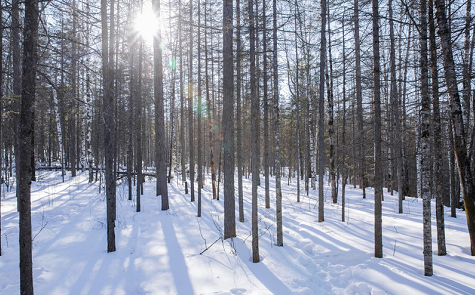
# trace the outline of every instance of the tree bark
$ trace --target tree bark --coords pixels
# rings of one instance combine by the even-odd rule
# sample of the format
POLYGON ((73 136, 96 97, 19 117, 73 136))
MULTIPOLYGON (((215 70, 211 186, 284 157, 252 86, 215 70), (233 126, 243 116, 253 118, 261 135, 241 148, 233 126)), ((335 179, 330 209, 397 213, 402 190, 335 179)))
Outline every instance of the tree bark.
POLYGON ((372 0, 372 24, 373 46, 373 90, 374 126, 374 206, 375 230, 374 234, 375 242, 375 257, 379 258, 383 258, 382 231, 382 205, 381 205, 383 190, 381 150, 381 110, 380 87, 380 71, 379 20, 379 7, 378 0, 372 0))
POLYGON ((318 211, 318 222, 324 222, 324 183, 323 181, 325 165, 324 156, 325 156, 324 127, 324 107, 325 99, 324 95, 325 91, 325 83, 326 55, 326 36, 325 32, 326 26, 326 13, 327 9, 326 7, 327 3, 326 0, 321 0, 321 21, 320 58, 320 70, 319 109, 318 134, 319 156, 319 188, 318 211))
POLYGON ((190 24, 189 41, 189 65, 188 98, 188 119, 189 137, 188 141, 189 145, 189 164, 190 178, 189 176, 191 190, 190 197, 191 202, 195 201, 194 179, 195 175, 194 136, 194 125, 193 102, 193 26, 193 0, 190 0, 190 15, 189 20, 190 24))
POLYGON ((101 0, 102 41, 103 84, 104 89, 103 102, 104 139, 105 155, 105 172, 107 207, 107 240, 108 244, 107 249, 108 252, 113 252, 116 250, 115 239, 115 209, 116 186, 114 174, 113 172, 114 150, 115 145, 113 141, 115 128, 114 112, 113 83, 111 76, 112 69, 111 64, 109 61, 108 32, 107 17, 107 0, 101 0))
POLYGON ((363 198, 366 198, 365 183, 365 167, 364 144, 363 115, 362 98, 362 82, 360 48, 359 21, 359 13, 358 0, 354 0, 354 25, 355 51, 356 91, 357 116, 358 124, 358 131, 359 137, 358 141, 359 175, 359 185, 363 192, 363 198))
POLYGON ((433 149, 434 169, 435 177, 434 182, 435 186, 432 191, 435 193, 436 205, 437 235, 438 247, 438 255, 441 256, 446 255, 445 233, 444 216, 443 191, 443 182, 444 182, 442 170, 442 135, 440 114, 439 97, 437 59, 437 50, 436 43, 435 26, 433 10, 433 0, 429 0, 428 3, 429 9, 428 13, 429 31, 430 35, 429 38, 430 62, 432 85, 432 105, 433 117, 432 121, 433 131, 433 149))
POLYGON ((283 237, 282 214, 282 203, 281 180, 280 135, 280 128, 279 126, 280 122, 279 99, 279 91, 278 84, 279 86, 278 73, 278 59, 277 36, 277 0, 273 0, 273 74, 274 72, 273 80, 273 84, 274 120, 275 164, 276 193, 276 211, 277 233, 277 246, 283 246, 283 237))
POLYGON ((37 0, 26 0, 25 5, 24 32, 22 74, 22 84, 20 114, 20 131, 19 142, 20 168, 18 188, 19 192, 18 194, 20 203, 19 226, 20 270, 20 292, 22 295, 33 294, 33 276, 32 243, 31 208, 31 192, 32 172, 35 168, 31 162, 31 155, 34 147, 31 144, 34 132, 33 128, 35 99, 36 93, 36 79, 38 59, 37 51, 38 41, 39 12, 37 0))
MULTIPOLYGON (((161 31, 159 27, 153 43, 154 57, 154 85, 155 107, 155 130, 156 136, 155 141, 156 151, 155 156, 156 162, 156 175, 157 179, 156 188, 156 196, 161 195, 161 211, 168 210, 169 208, 167 181, 166 152, 165 133, 164 99, 163 80, 163 68, 161 42, 162 42, 161 31)), ((160 0, 154 0, 152 9, 158 18, 160 15, 160 0)), ((172 153, 171 149, 169 152, 172 153)))
POLYGON ((250 81, 251 115, 251 133, 252 167, 252 252, 253 262, 256 263, 260 261, 259 253, 258 234, 258 186, 259 170, 258 149, 259 140, 258 142, 259 122, 259 98, 257 95, 255 49, 255 22, 253 5, 254 1, 250 0, 248 2, 249 15, 250 47, 250 81))
POLYGON ((224 170, 224 239, 236 237, 235 216, 234 176, 234 110, 233 87, 233 0, 225 0, 223 3, 223 114, 222 118, 223 132, 224 170))
POLYGON ((421 168, 421 196, 423 200, 423 232, 424 276, 432 276, 433 272, 432 253, 431 215, 431 189, 430 185, 431 181, 430 140, 430 121, 431 114, 428 81, 427 39, 427 4, 425 0, 421 0, 421 5, 420 35, 421 51, 420 63, 421 77, 421 150, 420 164, 421 168))
POLYGON ((244 216, 243 193, 243 185, 242 181, 243 175, 242 143, 242 124, 241 120, 242 116, 241 105, 241 89, 242 85, 241 80, 241 50, 242 52, 241 43, 241 17, 240 0, 236 0, 236 6, 237 36, 236 40, 237 44, 236 46, 237 50, 236 57, 236 103, 237 107, 236 112, 236 144, 238 176, 238 192, 239 214, 239 221, 244 223, 244 216))

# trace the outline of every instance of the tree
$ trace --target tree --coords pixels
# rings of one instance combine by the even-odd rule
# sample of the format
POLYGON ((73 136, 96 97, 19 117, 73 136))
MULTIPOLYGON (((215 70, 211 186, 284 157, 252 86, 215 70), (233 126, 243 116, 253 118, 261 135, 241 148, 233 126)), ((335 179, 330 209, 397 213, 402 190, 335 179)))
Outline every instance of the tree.
POLYGON ((198 214, 197 212, 198 217, 201 217, 201 204, 203 180, 202 154, 202 108, 202 92, 201 69, 201 7, 200 0, 198 0, 198 30, 197 34, 198 58, 198 107, 197 113, 198 115, 197 121, 198 119, 198 156, 197 162, 198 166, 198 214))
POLYGON ((432 85, 432 110, 433 114, 432 121, 433 142, 434 168, 434 174, 435 178, 433 181, 435 188, 431 191, 435 192, 436 206, 437 233, 438 249, 438 255, 441 256, 446 255, 445 235, 444 214, 443 193, 443 189, 442 154, 442 137, 437 135, 442 135, 439 102, 439 97, 437 59, 437 53, 435 27, 433 8, 433 0, 428 0, 428 10, 429 34, 430 62, 432 85))
POLYGON ((224 183, 224 239, 236 237, 235 218, 234 174, 234 110, 233 87, 233 0, 225 0, 223 3, 223 67, 222 71, 223 77, 223 112, 222 121, 223 131, 224 183))
POLYGON ((244 215, 243 192, 243 186, 242 182, 243 172, 242 145, 242 124, 241 119, 242 115, 241 106, 241 77, 242 73, 241 68, 241 50, 242 52, 241 43, 241 17, 240 0, 236 0, 237 37, 236 44, 237 51, 236 56, 236 106, 236 133, 237 145, 236 149, 237 155, 238 181, 238 192, 239 214, 239 221, 244 223, 244 215))
POLYGON ((280 130, 279 126, 280 122, 279 101, 279 91, 278 66, 277 29, 277 1, 273 0, 273 85, 274 121, 275 162, 276 196, 276 211, 277 233, 277 246, 283 246, 283 238, 282 215, 282 203, 281 180, 281 167, 280 142, 280 130))
POLYGON ((250 57, 250 85, 251 107, 251 131, 252 167, 252 214, 251 228, 252 226, 252 252, 253 262, 256 263, 260 261, 259 253, 258 232, 258 197, 257 193, 258 188, 259 168, 259 159, 258 149, 259 139, 258 135, 259 129, 259 99, 257 95, 255 48, 255 22, 253 4, 253 0, 249 0, 248 3, 249 15, 250 49, 249 53, 250 57))
POLYGON ((358 130, 359 138, 358 142, 359 176, 359 185, 363 192, 363 198, 367 197, 366 196, 365 187, 365 168, 364 143, 363 117, 362 96, 362 85, 361 62, 360 38, 359 29, 359 11, 358 0, 354 0, 354 27, 355 49, 355 58, 356 100, 357 110, 358 130))
POLYGON ((319 110, 318 133, 319 157, 319 185, 318 218, 318 222, 324 222, 324 196, 323 179, 325 166, 325 162, 324 158, 325 154, 324 129, 324 107, 325 99, 324 95, 325 91, 325 81, 326 59, 326 33, 325 35, 327 9, 326 6, 326 0, 321 0, 321 17, 320 62, 320 77, 319 110))
POLYGON ((424 275, 428 276, 432 276, 433 272, 432 257, 432 245, 431 222, 431 205, 430 178, 431 174, 430 147, 430 121, 431 114, 428 81, 427 39, 427 2, 423 0, 421 2, 420 31, 421 55, 420 59, 421 81, 421 154, 420 161, 422 178, 421 191, 421 196, 423 200, 423 218, 424 270, 424 275))
POLYGON ((383 258, 382 231, 382 207, 381 203, 382 199, 382 191, 383 181, 381 171, 382 171, 381 152, 381 112, 380 89, 380 73, 379 22, 379 7, 378 0, 372 0, 372 24, 373 46, 373 97, 374 119, 374 200, 375 234, 375 257, 379 258, 383 258))
MULTIPOLYGON (((164 105, 163 82, 162 50, 160 44, 162 42, 161 31, 159 27, 154 38, 153 46, 154 54, 154 85, 155 107, 155 121, 156 139, 155 137, 156 152, 155 156, 156 162, 156 176, 157 180, 156 195, 161 195, 162 206, 161 210, 168 210, 169 208, 168 197, 166 161, 165 130, 164 105)), ((153 0, 153 10, 156 17, 160 17, 160 0, 153 0)), ((172 153, 171 149, 169 152, 172 153)))
POLYGON ((31 190, 32 172, 35 167, 31 165, 31 155, 34 147, 31 145, 33 134, 34 110, 34 106, 36 94, 36 79, 38 59, 37 51, 38 39, 39 13, 38 0, 26 0, 25 6, 23 54, 22 73, 22 89, 21 96, 19 150, 20 160, 20 167, 18 193, 20 202, 19 227, 20 263, 20 294, 33 294, 33 272, 32 249, 31 208, 31 190))
POLYGON ((190 0, 190 15, 189 20, 190 24, 189 41, 189 57, 188 64, 189 62, 188 101, 188 120, 189 136, 188 140, 189 144, 189 163, 191 196, 191 202, 195 202, 194 180, 195 174, 194 145, 194 134, 193 95, 193 26, 193 0, 190 0))
POLYGON ((467 153, 465 131, 463 120, 462 111, 456 78, 455 65, 453 57, 450 29, 447 22, 445 3, 443 0, 435 0, 436 14, 440 44, 444 69, 444 72, 449 100, 450 120, 452 123, 452 132, 454 140, 455 152, 460 181, 462 188, 462 195, 467 218, 467 222, 470 241, 471 255, 475 257, 475 183, 472 175, 470 159, 467 153))
POLYGON ((113 142, 115 130, 114 125, 115 125, 113 87, 113 81, 111 78, 112 69, 111 62, 109 59, 108 32, 107 15, 107 0, 101 0, 102 43, 102 56, 103 78, 103 109, 104 131, 105 163, 106 199, 107 197, 107 240, 108 244, 107 249, 108 252, 113 252, 116 250, 115 241, 115 209, 116 185, 115 176, 113 172, 113 167, 115 143, 113 142))

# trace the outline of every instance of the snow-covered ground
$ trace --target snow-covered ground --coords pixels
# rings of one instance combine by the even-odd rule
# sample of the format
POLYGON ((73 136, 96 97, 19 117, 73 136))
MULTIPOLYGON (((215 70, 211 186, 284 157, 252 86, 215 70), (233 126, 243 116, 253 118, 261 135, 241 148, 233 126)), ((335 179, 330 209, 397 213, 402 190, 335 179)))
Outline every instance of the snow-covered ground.
MULTIPOLYGON (((368 188, 367 199, 362 199, 360 190, 347 186, 346 222, 341 222, 341 205, 332 204, 328 187, 325 193, 325 222, 317 223, 317 191, 311 191, 308 198, 303 191, 300 204, 296 202, 295 180, 288 187, 286 179, 283 184, 284 247, 276 247, 274 182, 271 181, 271 209, 264 209, 264 188, 260 189, 259 212, 260 250, 261 262, 256 264, 251 262, 250 180, 244 179, 245 223, 237 223, 237 237, 232 240, 221 241, 223 222, 223 201, 211 200, 209 180, 203 191, 203 209, 201 218, 196 217, 197 202, 190 203, 190 196, 182 194, 184 190, 175 178, 169 188, 171 210, 160 212, 160 198, 154 195, 154 179, 147 179, 142 198, 142 212, 136 213, 133 201, 127 201, 127 188, 124 183, 117 188, 117 225, 116 230, 117 252, 106 254, 106 206, 104 194, 99 194, 98 183, 88 184, 86 172, 61 183, 60 172, 38 172, 38 180, 32 186, 32 202, 34 289, 37 294, 261 294, 475 294, 475 258, 469 255, 469 239, 464 211, 457 211, 457 218, 451 218, 447 207, 445 219, 448 256, 440 257, 434 254, 434 275, 428 278, 423 275, 421 200, 409 198, 404 201, 404 214, 397 214, 397 196, 385 195, 383 206, 383 231, 384 259, 373 258, 373 191, 368 188)), ((13 192, 8 192, 2 200, 2 255, 0 259, 0 294, 19 294, 18 216, 13 192)), ((433 215, 433 249, 436 254, 435 213, 433 215)))

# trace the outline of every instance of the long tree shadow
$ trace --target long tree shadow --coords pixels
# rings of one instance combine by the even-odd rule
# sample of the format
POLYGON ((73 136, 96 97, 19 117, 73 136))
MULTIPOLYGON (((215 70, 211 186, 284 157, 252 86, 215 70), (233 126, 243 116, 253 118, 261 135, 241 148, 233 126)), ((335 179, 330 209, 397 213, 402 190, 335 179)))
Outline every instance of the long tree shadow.
POLYGON ((177 292, 177 294, 195 294, 189 277, 188 270, 180 245, 177 239, 175 230, 173 225, 170 221, 165 219, 164 222, 161 223, 169 257, 170 257, 169 262, 170 269, 173 275, 177 292))
POLYGON ((256 263, 252 263, 249 256, 245 253, 249 253, 245 243, 238 239, 235 239, 235 245, 237 254, 240 258, 248 267, 253 273, 256 278, 271 292, 276 295, 281 294, 292 294, 291 290, 278 278, 275 276, 263 262, 256 263))

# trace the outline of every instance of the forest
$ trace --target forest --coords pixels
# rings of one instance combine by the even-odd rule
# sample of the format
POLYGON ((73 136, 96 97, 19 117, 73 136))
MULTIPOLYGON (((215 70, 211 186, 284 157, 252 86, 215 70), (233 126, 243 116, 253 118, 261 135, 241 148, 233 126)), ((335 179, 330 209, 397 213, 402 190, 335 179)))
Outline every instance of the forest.
MULTIPOLYGON (((0 293, 34 294, 34 281, 43 294, 261 294, 322 294, 401 293, 403 289, 376 286, 362 269, 364 263, 377 270, 406 246, 411 261, 417 258, 415 274, 422 283, 404 292, 466 294, 475 288, 473 279, 449 281, 453 288, 431 289, 429 277, 449 279, 436 265, 449 266, 463 260, 460 270, 468 279, 475 262, 475 98, 473 63, 475 43, 475 14, 470 0, 373 0, 369 1, 227 0, 56 0, 2 0, 0 7, 0 81, 0 276, 0 293), (91 255, 104 261, 132 248, 123 244, 135 228, 152 227, 158 217, 162 234, 174 234, 162 247, 174 253, 168 274, 176 278, 170 289, 155 290, 151 285, 111 290, 80 277, 75 284, 51 289, 43 284, 54 282, 36 262, 41 260, 42 246, 61 240, 60 218, 66 218, 84 234, 94 232, 83 246, 103 250, 91 255), (341 273, 337 283, 328 278, 318 283, 283 280, 286 271, 275 272, 280 248, 297 248, 308 256, 292 260, 290 270, 310 279, 325 262, 330 275, 342 261, 336 258, 315 262, 313 255, 340 250, 348 246, 365 255, 368 260, 354 263, 361 280, 347 284, 341 273), (243 260, 229 269, 260 267, 243 287, 213 280, 206 283, 214 288, 197 287, 191 277, 181 286, 176 277, 182 273, 200 271, 187 251, 210 257, 209 265, 226 264, 224 256, 233 255, 243 260), (322 250, 322 232, 334 232, 325 238, 346 237, 322 250), (197 248, 185 246, 176 226, 189 233, 197 248), (358 238, 355 215, 366 225, 358 238), (81 214, 64 213, 65 208, 85 208, 81 214), (364 249, 358 248, 355 238, 363 239, 364 249), (417 235, 417 245, 411 245, 410 236, 417 235), (300 236, 302 224, 310 228, 300 236), (95 224, 85 230, 83 223, 95 224), (405 237, 393 237, 393 231, 405 237)), ((74 253, 60 252, 70 258, 82 251, 78 245, 74 253)), ((393 266, 394 274, 410 267, 393 266)), ((397 279, 391 275, 384 282, 392 285, 397 279)))

